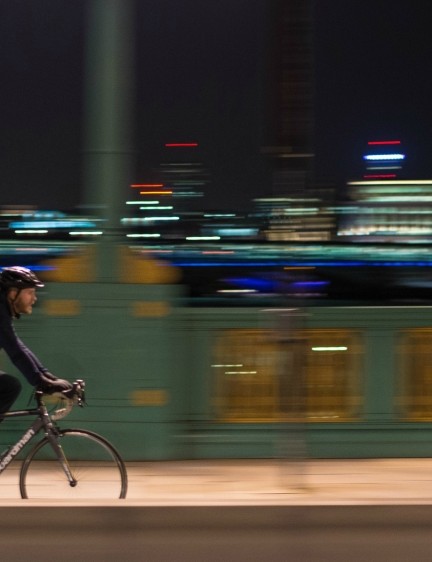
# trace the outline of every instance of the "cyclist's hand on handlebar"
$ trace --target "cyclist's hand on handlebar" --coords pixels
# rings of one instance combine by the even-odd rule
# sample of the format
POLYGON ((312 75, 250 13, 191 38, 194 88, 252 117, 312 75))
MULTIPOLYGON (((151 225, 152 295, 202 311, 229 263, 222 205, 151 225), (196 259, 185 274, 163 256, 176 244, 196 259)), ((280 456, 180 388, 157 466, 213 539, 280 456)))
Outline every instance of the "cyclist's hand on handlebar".
POLYGON ((59 378, 53 374, 48 371, 44 371, 40 373, 44 378, 49 380, 51 381, 55 381, 59 378))
POLYGON ((41 390, 46 394, 62 393, 67 396, 73 392, 73 385, 69 381, 62 379, 56 377, 50 373, 46 372, 40 374, 40 380, 37 388, 41 390))

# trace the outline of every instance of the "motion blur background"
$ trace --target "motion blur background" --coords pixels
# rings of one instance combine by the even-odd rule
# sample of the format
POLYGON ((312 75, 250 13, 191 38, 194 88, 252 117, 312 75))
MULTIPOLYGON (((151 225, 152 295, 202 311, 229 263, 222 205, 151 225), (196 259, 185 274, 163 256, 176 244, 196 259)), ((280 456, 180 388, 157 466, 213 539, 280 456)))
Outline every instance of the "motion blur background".
MULTIPOLYGON (((430 456, 432 410, 431 211, 432 185, 430 154, 430 79, 426 71, 432 45, 427 26, 428 2, 369 0, 357 3, 298 0, 222 0, 218 3, 116 0, 0 2, 3 82, 0 93, 2 123, 0 244, 2 265, 30 266, 47 282, 32 319, 23 319, 16 328, 54 373, 66 378, 83 377, 87 381, 89 408, 75 414, 81 423, 106 434, 129 460, 156 459, 298 456, 329 457, 430 456)), ((13 427, 0 436, 6 443, 21 430, 13 427)), ((3 356, 0 367, 12 373, 13 368, 3 356)))

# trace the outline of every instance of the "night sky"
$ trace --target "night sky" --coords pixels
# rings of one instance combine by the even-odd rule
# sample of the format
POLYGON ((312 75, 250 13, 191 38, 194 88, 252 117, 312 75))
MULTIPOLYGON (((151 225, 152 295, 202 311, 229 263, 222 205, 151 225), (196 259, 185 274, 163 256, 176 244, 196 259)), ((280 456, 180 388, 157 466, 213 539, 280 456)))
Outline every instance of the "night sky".
MULTIPOLYGON (((199 142, 204 161, 211 171, 212 183, 205 201, 208 208, 246 207, 251 198, 269 193, 269 175, 259 152, 263 137, 263 89, 265 0, 139 0, 137 9, 136 118, 135 123, 136 181, 145 181, 152 167, 157 166, 161 145, 170 140, 194 140, 199 142)), ((399 138, 407 155, 406 172, 415 177, 432 177, 431 138, 432 114, 432 83, 430 67, 432 56, 432 35, 429 28, 432 3, 428 0, 316 0, 315 43, 316 86, 316 174, 330 181, 341 182, 359 172, 367 139, 399 138)), ((82 200, 82 166, 84 0, 0 0, 0 175, 1 204, 35 204, 44 208, 72 208, 82 200)))
POLYGON ((405 172, 412 177, 432 177, 432 75, 431 71, 432 49, 432 38, 430 26, 432 11, 432 2, 424 0, 316 0, 317 33, 316 38, 316 66, 317 78, 316 101, 316 141, 317 169, 319 173, 344 179, 351 177, 354 172, 362 172, 362 158, 368 140, 399 139, 406 154, 405 172))

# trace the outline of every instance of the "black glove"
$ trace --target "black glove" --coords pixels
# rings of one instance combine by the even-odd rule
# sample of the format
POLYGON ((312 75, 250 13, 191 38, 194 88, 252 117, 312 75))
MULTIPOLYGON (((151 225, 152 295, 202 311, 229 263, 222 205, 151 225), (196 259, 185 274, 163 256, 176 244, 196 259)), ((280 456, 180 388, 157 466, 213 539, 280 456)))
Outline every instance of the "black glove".
POLYGON ((73 385, 69 381, 55 377, 55 376, 48 372, 40 373, 40 380, 38 385, 38 389, 42 390, 46 394, 62 393, 67 396, 73 389, 73 385))

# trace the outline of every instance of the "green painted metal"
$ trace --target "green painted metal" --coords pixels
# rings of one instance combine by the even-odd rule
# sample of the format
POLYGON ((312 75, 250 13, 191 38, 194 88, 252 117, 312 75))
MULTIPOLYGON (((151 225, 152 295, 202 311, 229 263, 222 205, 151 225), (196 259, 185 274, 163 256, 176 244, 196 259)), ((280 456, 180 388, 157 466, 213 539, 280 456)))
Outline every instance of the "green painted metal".
MULTIPOLYGON (((172 420, 171 379, 175 370, 174 338, 173 313, 163 317, 134 317, 134 303, 167 302, 174 307, 176 298, 181 296, 178 288, 166 286, 92 284, 52 284, 40 296, 32 318, 22 317, 16 327, 20 336, 52 372, 67 379, 84 378, 87 385, 88 406, 82 410, 78 408, 66 419, 61 422, 63 426, 76 425, 93 429, 112 439, 127 459, 173 457, 171 435, 175 433, 172 420), (47 300, 61 302, 73 300, 79 301, 79 315, 58 314, 54 316, 44 313, 47 300), (165 391, 167 398, 166 404, 136 404, 136 392, 154 389, 165 391)), ((5 422, 0 433, 1 444, 8 444, 12 438, 8 433, 11 422, 5 422)), ((32 389, 27 384, 16 407, 26 406, 32 389)), ((4 357, 3 368, 9 372, 17 372, 4 357)))
MULTIPOLYGON (((279 423, 217 424, 212 407, 211 352, 217 333, 230 328, 270 328, 276 325, 279 312, 256 309, 232 308, 196 309, 184 306, 182 287, 174 285, 87 283, 48 283, 41 293, 32 317, 22 317, 15 326, 19 334, 49 368, 59 376, 71 379, 84 378, 87 382, 88 407, 75 411, 59 424, 63 426, 79 426, 97 431, 111 440, 128 460, 188 458, 265 457, 279 456, 285 439, 289 450, 292 435, 289 427, 279 423), (166 314, 154 314, 160 309, 149 306, 149 316, 145 315, 146 303, 166 303, 166 314), (53 301, 61 304, 75 302, 80 306, 51 307, 53 301)), ((430 456, 432 441, 432 423, 404 423, 398 419, 395 404, 396 381, 399 375, 396 354, 397 336, 402 329, 432 326, 432 307, 382 308, 323 308, 306 310, 306 328, 351 328, 361 331, 364 343, 364 409, 362 419, 354 423, 305 423, 304 438, 305 451, 313 457, 349 457, 430 456)), ((4 447, 15 439, 25 423, 20 421, 1 424, 0 445, 4 447)), ((25 407, 32 389, 24 382, 24 389, 17 406, 25 407)), ((3 356, 0 366, 9 372, 17 372, 3 356)))
POLYGON ((130 0, 89 0, 86 4, 85 93, 84 97, 85 107, 83 159, 84 178, 84 204, 89 212, 96 214, 102 221, 101 225, 104 235, 100 242, 96 256, 98 280, 106 283, 118 278, 118 264, 115 254, 115 245, 120 227, 121 214, 124 208, 125 195, 133 178, 133 147, 134 71, 134 2, 130 0))

